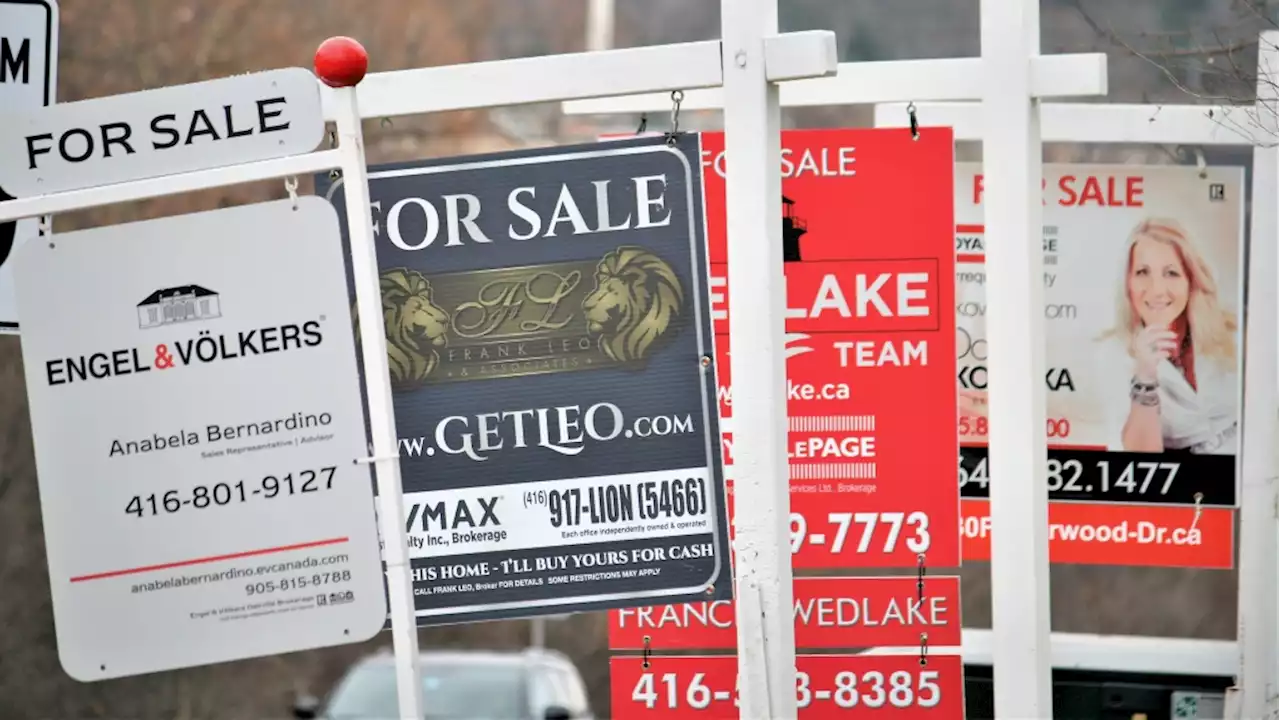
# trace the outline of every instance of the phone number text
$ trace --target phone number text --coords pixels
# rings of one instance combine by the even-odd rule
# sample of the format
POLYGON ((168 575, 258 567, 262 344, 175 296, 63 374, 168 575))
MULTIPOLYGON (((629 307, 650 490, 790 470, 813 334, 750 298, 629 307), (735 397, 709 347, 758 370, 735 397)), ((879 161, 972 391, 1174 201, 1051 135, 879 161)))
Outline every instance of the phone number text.
POLYGON ((300 576, 247 584, 245 588, 247 595, 258 595, 312 588, 324 585, 345 583, 351 580, 351 570, 316 573, 310 576, 300 576))
MULTIPOLYGON (((1235 506, 1235 457, 1228 455, 1208 455, 1137 453, 1049 448, 1046 460, 1046 480, 1050 499, 1100 502, 1216 505, 1235 506)), ((988 498, 991 476, 987 447, 962 447, 958 463, 958 474, 961 496, 965 498, 988 498)))

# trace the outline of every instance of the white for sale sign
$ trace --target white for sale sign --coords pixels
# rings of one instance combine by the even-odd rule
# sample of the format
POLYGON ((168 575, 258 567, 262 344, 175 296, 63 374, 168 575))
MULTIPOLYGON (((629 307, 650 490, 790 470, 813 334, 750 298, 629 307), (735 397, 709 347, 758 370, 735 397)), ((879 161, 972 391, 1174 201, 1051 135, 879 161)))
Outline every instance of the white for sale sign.
POLYGON ((307 196, 295 206, 287 200, 69 233, 27 243, 16 256, 17 297, 24 324, 22 343, 60 659, 69 676, 90 681, 361 641, 382 629, 386 608, 369 465, 355 461, 368 453, 337 215, 330 204, 307 196))

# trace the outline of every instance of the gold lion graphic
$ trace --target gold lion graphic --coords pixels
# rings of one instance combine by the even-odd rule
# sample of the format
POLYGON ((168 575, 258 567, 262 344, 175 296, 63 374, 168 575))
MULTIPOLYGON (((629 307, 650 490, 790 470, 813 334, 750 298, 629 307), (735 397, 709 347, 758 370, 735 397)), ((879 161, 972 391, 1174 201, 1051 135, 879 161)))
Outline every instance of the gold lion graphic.
POLYGON ((683 292, 679 279, 667 263, 644 248, 633 246, 622 246, 604 256, 597 266, 595 274, 595 287, 582 303, 589 334, 597 336, 598 346, 605 355, 616 362, 628 362, 642 359, 653 350, 658 342, 668 335, 683 306, 683 292))
POLYGON ((418 271, 405 268, 395 268, 381 274, 380 284, 390 375, 393 386, 417 385, 427 379, 440 363, 438 349, 448 346, 449 315, 434 303, 433 291, 429 280, 418 271))

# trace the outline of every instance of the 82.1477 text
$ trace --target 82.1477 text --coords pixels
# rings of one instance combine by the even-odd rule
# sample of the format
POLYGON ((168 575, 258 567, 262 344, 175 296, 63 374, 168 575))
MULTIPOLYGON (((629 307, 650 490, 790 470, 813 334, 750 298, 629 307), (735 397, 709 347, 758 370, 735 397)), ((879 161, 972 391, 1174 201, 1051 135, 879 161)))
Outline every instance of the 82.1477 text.
POLYGON ((248 482, 241 480, 234 483, 218 483, 210 486, 198 485, 186 490, 174 490, 132 497, 125 509, 127 513, 140 517, 175 513, 185 508, 203 509, 212 506, 225 506, 236 502, 243 503, 255 498, 271 499, 332 489, 336 467, 331 466, 315 469, 308 469, 278 476, 268 475, 256 481, 248 482))

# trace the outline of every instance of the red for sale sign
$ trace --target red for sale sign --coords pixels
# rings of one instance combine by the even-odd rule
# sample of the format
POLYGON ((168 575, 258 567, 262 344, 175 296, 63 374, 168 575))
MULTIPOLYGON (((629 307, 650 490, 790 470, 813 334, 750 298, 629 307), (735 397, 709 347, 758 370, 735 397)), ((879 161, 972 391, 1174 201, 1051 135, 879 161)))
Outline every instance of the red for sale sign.
MULTIPOLYGON (((798 649, 848 649, 866 647, 908 647, 921 645, 923 634, 929 647, 960 646, 961 633, 958 577, 928 577, 918 580, 914 577, 856 578, 796 578, 794 582, 795 642, 798 649)), ((609 648, 614 649, 647 649, 655 653, 676 649, 734 650, 737 646, 733 601, 715 601, 610 610, 609 648)))
MULTIPOLYGON (((797 656, 796 695, 799 720, 863 718, 958 718, 964 716, 963 673, 961 657, 954 655, 928 655, 922 667, 917 656, 802 656, 797 656)), ((641 657, 616 657, 611 659, 611 717, 617 720, 660 718, 664 720, 739 720, 736 656, 683 656, 679 657, 649 657, 647 669, 641 657)))
MULTIPOLYGON (((953 135, 949 128, 929 128, 916 140, 901 129, 784 131, 782 135, 782 234, 787 310, 785 349, 787 359, 790 468, 793 534, 803 540, 793 545, 795 566, 820 568, 914 566, 922 553, 929 568, 960 565, 955 382, 956 364, 953 135)), ((719 387, 727 478, 733 475, 733 392, 750 392, 750 388, 732 388, 728 319, 727 240, 724 175, 733 160, 724 158, 722 133, 703 133, 703 161, 709 245, 711 302, 717 349, 719 387)))

